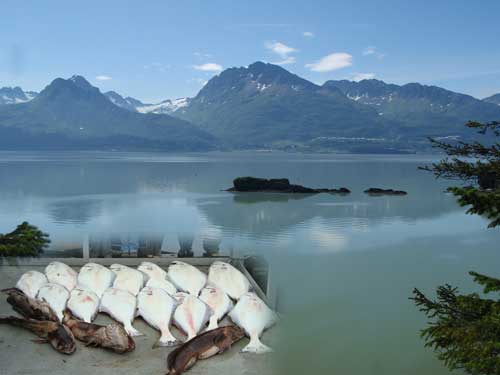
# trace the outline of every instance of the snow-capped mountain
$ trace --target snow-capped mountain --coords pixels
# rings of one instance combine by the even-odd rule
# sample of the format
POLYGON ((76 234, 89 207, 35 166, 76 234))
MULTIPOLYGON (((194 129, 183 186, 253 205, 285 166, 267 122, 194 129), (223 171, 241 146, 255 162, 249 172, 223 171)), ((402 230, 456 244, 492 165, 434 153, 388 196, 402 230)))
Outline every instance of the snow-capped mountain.
POLYGON ((112 103, 122 108, 135 112, 143 113, 166 114, 171 114, 188 106, 191 99, 189 98, 168 99, 156 104, 144 103, 132 97, 123 97, 119 94, 113 91, 109 91, 104 94, 112 103))
POLYGON ((135 98, 129 97, 124 98, 119 94, 113 91, 109 91, 103 94, 114 104, 122 108, 132 111, 136 111, 137 106, 138 107, 146 105, 145 104, 135 98))
POLYGON ((179 98, 172 100, 168 99, 157 104, 144 104, 146 105, 136 107, 136 110, 141 113, 169 114, 171 114, 178 111, 181 112, 188 106, 191 100, 190 98, 179 98))
POLYGON ((23 103, 27 102, 31 100, 38 95, 38 93, 31 91, 24 92, 21 87, 4 87, 0 89, 0 105, 15 104, 23 103))

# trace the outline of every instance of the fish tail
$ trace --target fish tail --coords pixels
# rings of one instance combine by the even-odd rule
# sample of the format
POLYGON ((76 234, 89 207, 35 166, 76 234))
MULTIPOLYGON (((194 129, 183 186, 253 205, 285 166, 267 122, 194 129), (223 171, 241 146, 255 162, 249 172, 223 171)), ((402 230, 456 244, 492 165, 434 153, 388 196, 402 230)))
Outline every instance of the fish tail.
POLYGON ((160 347, 168 347, 175 346, 180 342, 169 332, 162 332, 161 336, 158 341, 154 344, 153 348, 160 347))
POLYGON ((145 335, 136 329, 131 325, 131 324, 125 327, 124 327, 126 331, 131 337, 141 336, 145 335))
POLYGON ((250 343, 241 350, 241 352, 247 352, 257 354, 261 354, 273 352, 273 349, 263 344, 258 337, 255 337, 250 339, 250 343))

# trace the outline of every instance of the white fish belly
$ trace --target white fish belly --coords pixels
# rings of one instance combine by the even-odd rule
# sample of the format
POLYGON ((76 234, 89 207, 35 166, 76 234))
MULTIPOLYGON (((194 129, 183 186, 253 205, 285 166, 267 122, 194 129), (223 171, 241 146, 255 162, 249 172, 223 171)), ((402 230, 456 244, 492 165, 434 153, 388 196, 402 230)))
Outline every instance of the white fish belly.
POLYGON ((148 287, 144 287, 139 294, 137 298, 139 314, 154 328, 159 329, 170 324, 171 318, 175 308, 176 302, 168 293, 161 289, 148 287))
POLYGON ((137 297, 137 295, 144 285, 144 277, 143 273, 135 269, 126 266, 114 264, 110 268, 116 275, 116 277, 113 284, 113 288, 119 289, 127 291, 137 297))
POLYGON ((36 298, 39 290, 42 286, 48 283, 46 276, 42 273, 37 271, 28 271, 22 275, 16 284, 16 288, 20 289, 27 296, 32 298, 36 298))
POLYGON ((247 278, 236 268, 228 263, 217 261, 210 266, 208 278, 208 282, 220 288, 232 298, 237 300, 244 294, 250 290, 250 284, 247 278))
POLYGON ((206 286, 201 292, 199 298, 208 305, 212 312, 212 314, 210 317, 210 323, 208 329, 209 330, 217 328, 217 322, 221 320, 233 307, 233 303, 227 294, 219 288, 211 286, 206 286))
POLYGON ((61 285, 53 283, 48 283, 41 287, 38 293, 37 298, 40 300, 46 301, 55 312, 61 322, 63 318, 63 314, 67 304, 70 294, 66 288, 61 285))
POLYGON ((83 290, 75 288, 71 291, 67 306, 75 316, 84 321, 88 323, 91 323, 95 317, 97 315, 100 301, 98 296, 94 293, 90 291, 83 290))
POLYGON ((64 263, 55 261, 48 264, 45 269, 45 273, 47 278, 50 283, 55 283, 63 286, 69 291, 75 288, 77 283, 77 273, 70 267, 64 263))
POLYGON ((147 275, 149 279, 165 280, 167 276, 167 272, 156 264, 151 262, 142 262, 138 267, 137 269, 147 275))
POLYGON ((232 321, 245 330, 245 331, 250 338, 250 343, 242 350, 245 351, 259 353, 264 353, 272 350, 260 342, 259 337, 262 335, 263 331, 271 326, 276 322, 277 318, 276 314, 254 293, 247 293, 242 295, 235 307, 229 314, 232 321))
POLYGON ((176 287, 180 290, 191 294, 197 297, 201 290, 205 285, 207 280, 207 276, 197 268, 184 262, 179 261, 175 261, 169 266, 168 273, 168 277, 176 287))
POLYGON ((176 296, 180 304, 175 311, 174 316, 174 320, 177 326, 183 330, 188 335, 187 340, 191 339, 197 335, 209 319, 211 312, 207 305, 195 296, 184 293, 177 293, 176 296))
POLYGON ((115 276, 114 272, 101 265, 94 263, 88 263, 80 269, 77 280, 78 284, 78 288, 90 291, 96 294, 100 298, 101 298, 105 290, 112 286, 115 276))
POLYGON ((99 310, 108 314, 113 318, 124 325, 125 330, 132 336, 137 336, 142 334, 131 326, 135 316, 137 305, 137 300, 135 296, 126 291, 114 288, 109 288, 104 293, 100 305, 99 310))

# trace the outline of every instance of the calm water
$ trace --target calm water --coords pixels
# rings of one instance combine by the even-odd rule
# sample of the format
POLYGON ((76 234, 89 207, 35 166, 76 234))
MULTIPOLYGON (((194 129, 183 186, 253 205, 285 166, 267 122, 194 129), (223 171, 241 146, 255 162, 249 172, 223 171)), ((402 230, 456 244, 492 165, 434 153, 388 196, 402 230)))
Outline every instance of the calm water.
POLYGON ((50 251, 78 250, 87 234, 92 239, 108 236, 121 239, 122 251, 133 251, 142 235, 159 238, 162 252, 179 251, 179 237, 191 237, 194 255, 203 255, 205 242, 215 243, 221 253, 246 254, 262 254, 269 260, 275 282, 279 287, 279 308, 287 312, 287 321, 280 325, 280 342, 277 355, 277 371, 289 374, 444 374, 448 373, 419 339, 418 331, 426 321, 407 299, 415 285, 430 293, 438 283, 449 282, 466 290, 475 290, 466 273, 471 269, 498 275, 500 230, 486 230, 487 222, 481 218, 465 214, 450 195, 443 192, 447 184, 417 170, 417 166, 433 162, 432 157, 414 156, 346 156, 237 153, 224 154, 184 155, 109 153, 6 153, 0 154, 0 232, 10 231, 22 220, 28 220, 50 234, 53 242, 50 251), (348 187, 353 193, 347 196, 321 195, 303 197, 275 194, 231 194, 220 190, 231 186, 232 178, 243 175, 289 178, 292 182, 312 187, 348 187), (361 192, 371 186, 404 189, 410 194, 405 197, 369 197, 361 192))

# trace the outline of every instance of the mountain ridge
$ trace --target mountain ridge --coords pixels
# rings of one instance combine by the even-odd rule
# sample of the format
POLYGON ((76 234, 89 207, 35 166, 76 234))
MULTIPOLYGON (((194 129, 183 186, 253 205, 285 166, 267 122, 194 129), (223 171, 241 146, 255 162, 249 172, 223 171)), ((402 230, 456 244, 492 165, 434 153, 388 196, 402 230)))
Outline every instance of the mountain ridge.
POLYGON ((115 105, 95 87, 81 76, 74 76, 68 79, 56 78, 34 99, 25 103, 0 107, 0 131, 3 135, 1 147, 10 147, 6 139, 14 141, 23 137, 35 143, 37 138, 47 141, 50 137, 60 138, 72 147, 111 147, 150 148, 170 150, 212 150, 217 143, 214 137, 188 122, 166 115, 144 114, 129 111, 115 105))
MULTIPOLYGON (((66 143, 83 143, 91 138, 94 145, 112 144, 102 139, 110 137, 116 140, 115 144, 173 148, 161 143, 178 137, 174 150, 183 142, 190 149, 224 148, 235 149, 262 148, 310 151, 385 152, 413 152, 429 148, 428 137, 463 139, 471 136, 463 125, 469 120, 488 121, 500 119, 500 106, 493 103, 497 95, 482 100, 439 87, 412 83, 397 85, 374 79, 358 81, 330 80, 319 86, 277 65, 257 61, 248 66, 229 68, 216 75, 192 98, 168 99, 155 104, 145 103, 132 97, 124 97, 113 91, 102 93, 83 77, 76 75, 68 79, 57 78, 29 102, 21 98, 16 104, 0 106, 0 129, 5 133, 8 126, 11 138, 20 139, 19 131, 27 136, 62 137, 66 143)), ((22 88, 15 88, 16 93, 22 92, 22 88)))

